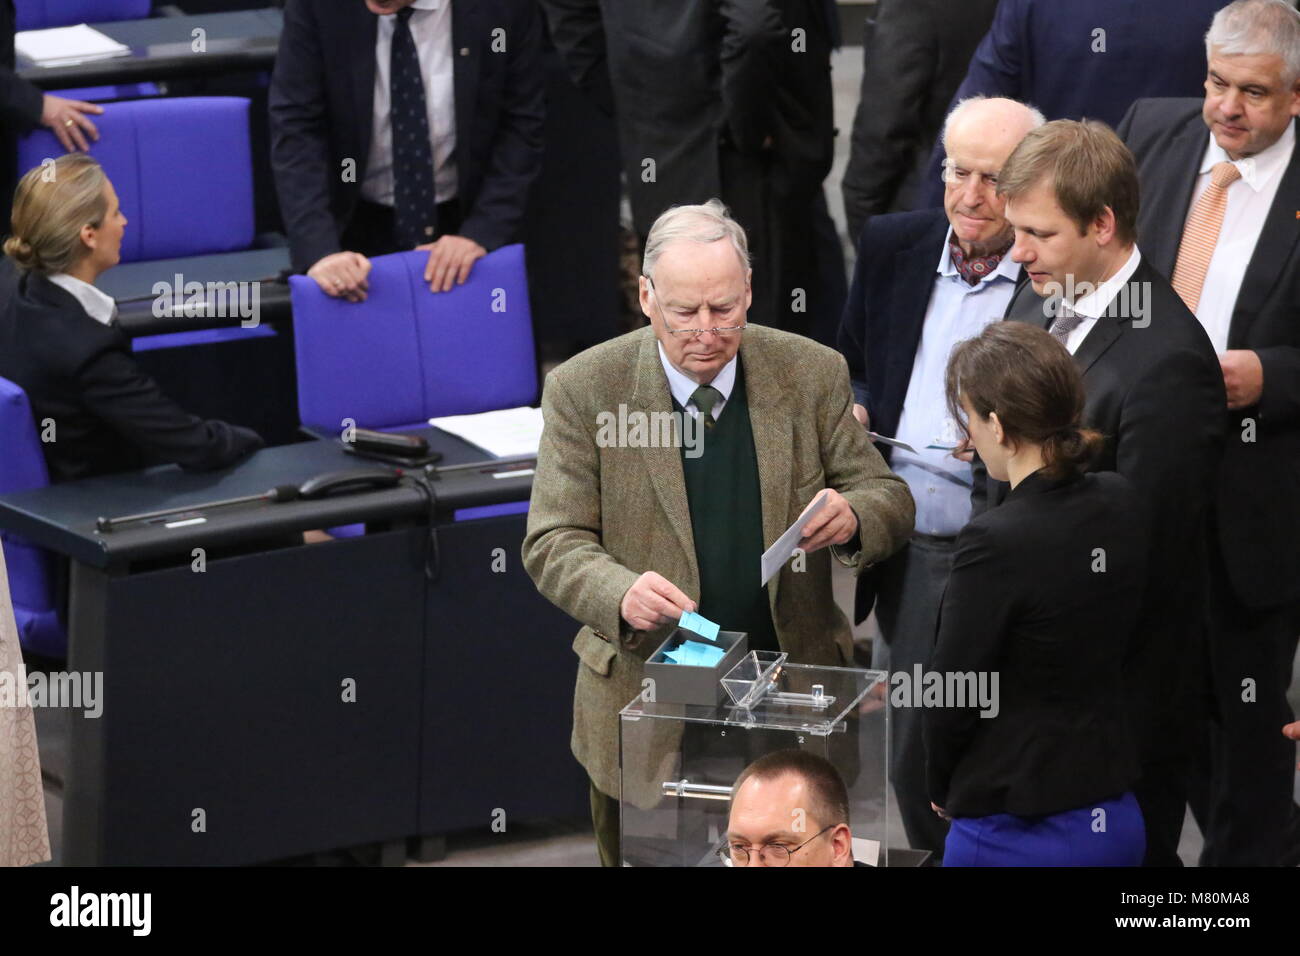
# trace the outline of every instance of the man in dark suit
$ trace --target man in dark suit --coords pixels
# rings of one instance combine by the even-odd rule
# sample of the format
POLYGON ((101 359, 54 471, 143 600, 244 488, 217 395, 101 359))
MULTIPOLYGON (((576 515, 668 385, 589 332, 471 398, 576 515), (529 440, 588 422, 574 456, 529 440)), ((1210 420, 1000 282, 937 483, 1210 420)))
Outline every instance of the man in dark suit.
POLYGON ((1102 432, 1107 441, 1093 468, 1121 473, 1135 486, 1149 513, 1151 550, 1143 609, 1125 662, 1126 694, 1142 771, 1136 790, 1147 828, 1147 865, 1180 865, 1176 852, 1185 811, 1190 738, 1188 727, 1203 650, 1207 512, 1223 441, 1224 383, 1209 339, 1173 289, 1135 245, 1139 186, 1132 154, 1105 124, 1060 120, 1029 133, 1003 167, 999 185, 1016 238, 1011 258, 1023 265, 1029 278, 1008 307, 1007 318, 1046 327, 1073 355, 1083 374, 1086 393, 1085 426, 1102 432))
POLYGON ((31 130, 41 125, 47 126, 68 151, 87 149, 88 143, 98 138, 97 128, 87 114, 100 114, 104 110, 98 105, 46 94, 33 84, 19 77, 15 71, 16 60, 14 51, 15 15, 13 0, 0 0, 0 234, 8 233, 10 205, 19 174, 24 171, 17 170, 17 133, 31 130))
POLYGON ((724 3, 688 0, 630 3, 619 0, 543 0, 553 40, 575 82, 617 120, 634 226, 643 243, 653 221, 668 207, 721 198, 749 236, 755 278, 749 319, 832 342, 845 290, 843 257, 821 186, 832 165, 834 125, 829 53, 838 43, 838 19, 831 0, 740 0, 724 3))
POLYGON ((465 281, 475 260, 516 237, 530 185, 542 163, 543 84, 538 65, 540 26, 534 4, 527 0, 479 0, 473 3, 427 0, 289 0, 269 97, 273 168, 294 267, 312 276, 326 293, 356 301, 365 297, 368 256, 417 248, 431 251, 424 275, 436 292, 465 281))
MULTIPOLYGON (((952 347, 1002 317, 1022 270, 1006 256, 1013 239, 995 188, 1000 168, 1024 135, 1043 121, 1041 115, 1014 101, 974 99, 959 106, 944 125, 947 150, 945 209, 874 216, 862 231, 851 294, 841 323, 839 345, 849 366, 859 420, 912 446, 913 450, 880 446, 896 473, 907 482, 916 503, 916 520, 907 549, 858 578, 856 620, 864 619, 875 604, 892 671, 908 673, 927 662, 933 646, 937 614, 957 534, 971 515, 971 468, 936 446, 955 443, 955 429, 945 402, 945 366, 952 347)), ((941 861, 947 827, 930 809, 919 711, 898 709, 891 722, 891 775, 909 842, 941 861)))
MULTIPOLYGON (((991 28, 974 54, 966 76, 954 96, 954 102, 975 94, 1012 97, 1040 108, 1048 119, 1098 119, 1114 127, 1134 100, 1142 97, 1193 95, 1203 81, 1203 35, 1216 11, 1229 0, 1090 0, 1086 3, 1052 2, 1045 0, 1001 0, 991 28)), ((939 190, 935 181, 942 156, 935 146, 924 183, 924 206, 939 205, 939 190)))
POLYGON ((1139 100, 1130 110, 1119 131, 1136 155, 1144 199, 1139 226, 1146 258, 1182 292, 1218 352, 1227 391, 1226 443, 1213 510, 1210 658, 1218 721, 1208 735, 1208 764, 1194 779, 1192 806, 1205 837, 1203 865, 1294 865, 1300 857, 1300 811, 1293 798, 1293 747, 1276 729, 1294 718, 1286 699, 1300 628, 1300 322, 1300 150, 1295 149, 1295 116, 1300 114, 1300 61, 1284 60, 1283 51, 1300 48, 1300 16, 1285 3, 1235 3, 1218 16, 1208 38, 1210 50, 1204 100, 1139 100))
POLYGON ((953 96, 964 77, 973 52, 992 22, 997 0, 880 0, 875 18, 865 21, 860 97, 853 122, 850 153, 841 184, 850 239, 856 243, 864 222, 873 215, 916 208, 918 188, 953 96))

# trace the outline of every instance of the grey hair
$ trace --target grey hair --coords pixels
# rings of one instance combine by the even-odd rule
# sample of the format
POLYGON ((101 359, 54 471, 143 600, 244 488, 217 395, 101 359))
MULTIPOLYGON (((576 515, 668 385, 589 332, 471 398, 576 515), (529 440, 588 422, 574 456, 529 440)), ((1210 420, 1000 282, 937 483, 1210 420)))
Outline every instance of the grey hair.
POLYGON ((742 268, 747 272, 750 266, 747 238, 743 228, 730 215, 725 205, 715 197, 702 204, 673 206, 659 216, 650 229, 644 250, 642 274, 652 279, 654 268, 665 247, 673 242, 686 241, 707 244, 723 239, 729 239, 741 262, 742 268))
POLYGON ((1282 59, 1284 66, 1283 83, 1290 88, 1300 77, 1300 12, 1284 0, 1237 0, 1217 12, 1205 37, 1207 59, 1215 53, 1226 56, 1276 54, 1282 59))
MULTIPOLYGON (((982 95, 975 95, 961 100, 946 116, 942 130, 941 137, 945 155, 948 151, 948 143, 950 130, 953 124, 973 106, 996 99, 1006 99, 999 97, 989 97, 982 95)), ((1046 122, 1045 116, 1035 107, 1017 101, 1007 100, 1023 107, 1027 114, 1030 122, 1030 130, 1043 126, 1046 122)))

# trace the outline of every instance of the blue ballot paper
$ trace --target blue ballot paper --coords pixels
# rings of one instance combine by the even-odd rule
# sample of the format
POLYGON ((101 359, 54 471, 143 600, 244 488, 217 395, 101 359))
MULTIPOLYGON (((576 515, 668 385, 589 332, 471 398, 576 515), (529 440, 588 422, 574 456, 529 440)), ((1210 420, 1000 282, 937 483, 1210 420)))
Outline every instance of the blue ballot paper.
POLYGON ((684 629, 700 635, 710 641, 715 641, 720 630, 719 625, 706 619, 694 612, 687 611, 683 613, 679 622, 679 626, 684 629))
POLYGON ((691 666, 712 667, 725 655, 724 649, 718 646, 706 644, 698 641, 688 640, 671 650, 663 652, 665 659, 673 663, 691 666))

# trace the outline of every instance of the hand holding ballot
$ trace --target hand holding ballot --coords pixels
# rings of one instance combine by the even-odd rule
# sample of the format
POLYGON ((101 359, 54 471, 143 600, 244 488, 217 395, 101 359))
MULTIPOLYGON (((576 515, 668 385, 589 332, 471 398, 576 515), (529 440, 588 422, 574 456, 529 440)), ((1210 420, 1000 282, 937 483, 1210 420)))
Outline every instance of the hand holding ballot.
POLYGON ((816 496, 806 509, 806 514, 820 498, 825 500, 804 527, 799 547, 806 553, 811 554, 828 545, 842 545, 851 540, 858 529, 858 519, 848 501, 835 489, 825 489, 816 496))
POLYGON ((648 571, 640 575, 624 595, 620 607, 621 618, 634 630, 643 631, 652 630, 664 624, 679 620, 683 614, 696 610, 696 603, 663 576, 653 571, 648 571))

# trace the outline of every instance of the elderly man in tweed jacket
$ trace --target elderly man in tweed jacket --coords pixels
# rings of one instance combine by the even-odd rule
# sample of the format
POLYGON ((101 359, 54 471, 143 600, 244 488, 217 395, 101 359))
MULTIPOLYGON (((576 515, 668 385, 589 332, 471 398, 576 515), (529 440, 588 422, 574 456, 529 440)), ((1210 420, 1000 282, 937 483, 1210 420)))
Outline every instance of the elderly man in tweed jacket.
POLYGON ((545 421, 523 551, 524 564, 543 595, 583 624, 572 646, 579 657, 572 749, 591 778, 593 820, 603 864, 618 862, 618 712, 641 691, 642 665, 685 610, 697 610, 726 629, 748 632, 750 649, 783 649, 794 662, 839 666, 851 660, 851 627, 832 597, 830 555, 860 571, 904 545, 913 523, 913 502, 905 484, 891 473, 854 417, 846 365, 839 353, 799 336, 744 322, 751 295, 745 234, 718 201, 669 209, 655 223, 646 243, 640 300, 651 325, 590 349, 555 369, 546 380, 542 402, 545 421), (820 493, 828 500, 804 528, 805 568, 790 562, 764 586, 759 583, 760 556, 820 493), (671 441, 637 424, 674 414, 671 441))

